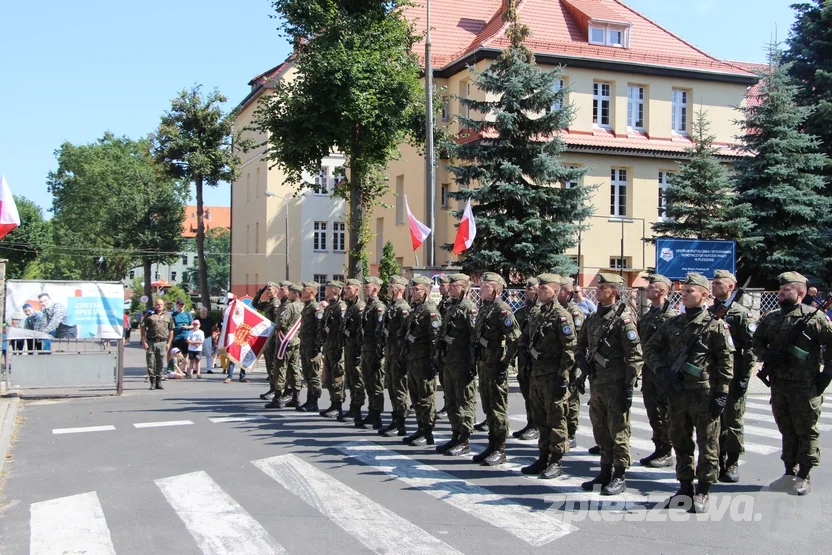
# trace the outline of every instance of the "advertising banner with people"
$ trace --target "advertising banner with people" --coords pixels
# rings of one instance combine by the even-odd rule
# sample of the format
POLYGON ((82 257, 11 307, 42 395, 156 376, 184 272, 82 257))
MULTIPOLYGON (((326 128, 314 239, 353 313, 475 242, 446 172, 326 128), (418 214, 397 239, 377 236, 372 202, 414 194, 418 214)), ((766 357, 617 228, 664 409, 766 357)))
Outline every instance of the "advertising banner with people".
POLYGON ((39 332, 57 339, 119 339, 123 336, 124 288, 120 282, 24 281, 11 280, 6 283, 5 318, 7 329, 14 328, 39 332))
POLYGON ((684 280, 688 272, 697 272, 712 280, 715 269, 724 269, 736 274, 736 245, 735 241, 658 238, 656 242, 656 272, 675 281, 684 280))

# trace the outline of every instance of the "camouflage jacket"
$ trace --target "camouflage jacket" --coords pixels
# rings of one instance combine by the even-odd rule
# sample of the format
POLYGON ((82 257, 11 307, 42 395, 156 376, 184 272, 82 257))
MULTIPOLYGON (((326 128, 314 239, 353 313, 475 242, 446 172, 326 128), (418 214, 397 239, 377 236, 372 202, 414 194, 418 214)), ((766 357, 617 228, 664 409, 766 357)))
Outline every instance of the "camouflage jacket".
POLYGON ((361 325, 365 304, 360 298, 357 297, 350 301, 344 301, 347 307, 344 326, 345 346, 351 349, 359 350, 361 342, 361 325))
POLYGON ((641 373, 643 360, 641 346, 632 313, 627 308, 613 324, 610 332, 605 342, 599 345, 603 328, 608 321, 614 318, 619 303, 606 307, 598 306, 598 311, 588 316, 579 334, 576 356, 586 356, 597 348, 595 360, 589 361, 595 372, 590 378, 593 385, 601 385, 611 383, 620 383, 626 386, 635 384, 641 373))
MULTIPOLYGON (((274 333, 276 341, 281 342, 279 335, 281 333, 285 335, 289 334, 293 327, 301 320, 301 316, 303 309, 303 304, 299 300, 291 301, 287 301, 279 313, 274 333)), ((287 347, 292 347, 299 346, 300 342, 300 338, 296 330, 295 334, 288 343, 287 347)))
POLYGON ((517 345, 521 330, 508 304, 501 300, 496 300, 492 302, 483 302, 480 307, 480 312, 477 318, 474 340, 477 351, 477 359, 486 365, 497 365, 508 367, 517 351, 517 345))
POLYGON ((532 310, 529 320, 522 333, 519 342, 529 354, 532 375, 536 377, 551 374, 556 374, 568 381, 575 361, 576 333, 572 316, 557 301, 552 301, 532 310))
POLYGON ((402 346, 399 337, 399 333, 411 309, 410 305, 401 297, 389 303, 387 311, 385 313, 384 331, 386 339, 386 357, 393 357, 397 355, 402 346))
POLYGON ((435 353, 436 338, 442 323, 437 306, 431 302, 414 304, 399 331, 399 339, 406 353, 408 360, 421 360, 434 357, 435 353))
POLYGON ((474 302, 468 298, 452 300, 442 320, 442 324, 437 335, 437 344, 436 349, 441 363, 461 363, 460 369, 467 374, 469 364, 473 363, 471 344, 475 329, 478 310, 474 302))
POLYGON ((378 347, 384 345, 384 321, 387 310, 386 306, 376 297, 368 300, 362 315, 361 326, 362 350, 373 352, 378 350, 378 347))
POLYGON ((167 341, 170 336, 170 332, 174 329, 173 317, 165 312, 158 314, 154 312, 144 317, 141 325, 145 332, 144 338, 146 342, 157 341, 167 341))
POLYGON ((300 339, 304 347, 310 347, 316 349, 320 349, 319 339, 323 325, 323 320, 324 308, 315 299, 311 299, 305 302, 301 314, 302 323, 299 332, 300 339))
POLYGON ((321 335, 320 343, 322 344, 325 351, 341 351, 343 348, 344 334, 344 329, 347 307, 345 302, 336 296, 335 298, 329 300, 329 304, 325 309, 323 315, 323 325, 320 329, 321 335))
MULTIPOLYGON (((737 302, 733 302, 724 318, 724 322, 729 325, 729 331, 734 345, 733 374, 734 379, 745 380, 750 377, 756 366, 756 359, 753 353, 753 334, 757 328, 757 324, 750 310, 737 302)), ((718 301, 708 310, 713 315, 722 302, 718 301)))

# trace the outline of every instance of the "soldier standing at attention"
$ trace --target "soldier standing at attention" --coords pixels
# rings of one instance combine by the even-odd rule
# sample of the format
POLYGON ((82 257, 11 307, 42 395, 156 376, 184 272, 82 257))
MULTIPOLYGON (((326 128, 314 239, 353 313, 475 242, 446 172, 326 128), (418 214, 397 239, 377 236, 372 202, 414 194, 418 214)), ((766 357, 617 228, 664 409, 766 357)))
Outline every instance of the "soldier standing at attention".
POLYGON ((281 399, 282 406, 296 408, 300 406, 299 396, 302 385, 302 378, 300 352, 300 339, 298 333, 301 323, 301 316, 303 309, 303 304, 300 300, 303 290, 302 286, 292 283, 288 288, 288 300, 287 307, 283 314, 283 320, 280 325, 284 336, 282 342, 279 337, 276 343, 278 350, 277 355, 279 359, 282 349, 286 380, 285 390, 291 399, 285 402, 285 397, 281 399))
MULTIPOLYGON (((735 483, 739 481, 738 465, 740 456, 744 453, 744 435, 743 431, 747 392, 751 376, 757 364, 752 349, 752 340, 757 324, 749 309, 739 303, 740 298, 735 298, 722 320, 729 325, 729 330, 735 349, 733 357, 733 376, 729 389, 728 398, 725 410, 721 415, 719 444, 720 452, 718 481, 722 482, 735 483)), ((715 270, 711 288, 715 303, 708 309, 715 315, 734 293, 737 285, 736 277, 727 270, 715 270)))
MULTIPOLYGON (((652 440, 655 446, 654 452, 639 461, 642 466, 654 468, 669 467, 672 463, 672 448, 667 406, 662 406, 655 400, 662 387, 662 379, 649 364, 645 363, 642 375, 642 390, 643 400, 652 432, 652 440)), ((648 283, 646 290, 647 299, 651 302, 651 307, 641 318, 638 323, 638 331, 642 345, 646 345, 648 341, 667 320, 678 315, 677 311, 670 309, 667 299, 671 285, 670 279, 658 274, 654 274, 647 277, 648 283)))
MULTIPOLYGON (((573 320, 574 331, 577 337, 582 329, 585 321, 585 314, 569 296, 573 296, 573 291, 574 280, 569 277, 562 277, 560 283, 560 288, 557 295, 557 299, 559 303, 571 316, 573 320)), ((575 373, 577 369, 577 363, 572 370, 569 387, 570 391, 568 402, 567 427, 570 449, 575 449, 577 445, 576 435, 579 424, 580 409, 581 401, 575 378, 575 373)))
MULTIPOLYGON (((272 322, 276 322, 277 318, 277 312, 280 302, 278 285, 273 282, 269 282, 257 292, 252 302, 252 307, 259 311, 272 322), (268 297, 264 300, 260 300, 265 292, 268 297)), ((264 348, 264 357, 270 388, 266 393, 260 395, 261 400, 270 400, 275 393, 273 377, 275 364, 275 338, 273 333, 269 338, 264 348)))
POLYGON ((325 293, 328 304, 323 313, 323 325, 319 342, 323 346, 324 364, 324 382, 329 393, 331 405, 318 413, 322 416, 330 418, 340 417, 342 413, 342 406, 345 399, 344 380, 345 376, 343 355, 344 347, 344 339, 343 332, 346 315, 346 303, 340 298, 344 284, 340 281, 331 280, 326 283, 325 293))
POLYGON ((807 279, 796 272, 787 272, 778 276, 780 287, 778 294, 779 310, 770 313, 764 317, 753 335, 753 351, 770 372, 772 411, 782 437, 782 460, 785 466, 785 475, 771 484, 772 489, 806 495, 811 491, 810 472, 820 461, 818 420, 821 413, 822 395, 832 380, 832 324, 827 316, 813 307, 802 303, 807 291, 807 279), (821 360, 823 352, 823 371, 819 373, 821 360))
POLYGON ((556 301, 562 277, 556 274, 543 274, 538 277, 539 282, 538 291, 540 306, 533 310, 519 342, 528 350, 531 361, 531 378, 530 391, 532 406, 540 434, 538 443, 539 457, 534 463, 521 469, 522 473, 531 475, 536 474, 543 479, 552 479, 562 475, 562 457, 569 449, 567 418, 570 382, 575 360, 576 335, 572 316, 556 301))
POLYGON ((392 419, 389 425, 379 430, 379 434, 385 437, 406 436, 405 422, 408 404, 407 370, 405 365, 401 364, 399 356, 402 345, 399 339, 399 332, 411 309, 403 297, 408 281, 400 276, 391 276, 388 288, 388 294, 390 301, 385 316, 385 346, 384 361, 385 369, 384 376, 392 407, 392 419))
POLYGON ((418 428, 415 433, 402 439, 402 443, 414 446, 434 445, 433 429, 435 424, 435 412, 434 381, 436 374, 433 362, 435 358, 436 338, 441 326, 441 320, 437 306, 430 301, 428 296, 431 288, 431 279, 425 276, 417 275, 411 279, 411 298, 412 308, 399 332, 399 341, 403 347, 400 353, 400 363, 406 366, 407 372, 408 388, 416 414, 418 428))
POLYGON ((478 311, 476 305, 466 296, 470 283, 470 277, 464 274, 451 274, 450 279, 450 303, 442 320, 442 325, 437 336, 436 354, 438 359, 436 364, 440 371, 440 375, 444 374, 444 394, 453 436, 448 442, 436 447, 436 451, 451 456, 461 455, 469 452, 469 442, 476 415, 476 388, 474 380, 476 376, 476 363, 473 356, 474 352, 471 345, 478 311))
MULTIPOLYGON (((271 382, 272 386, 275 392, 272 403, 266 405, 266 408, 281 408, 291 399, 291 395, 289 391, 284 389, 287 382, 287 365, 285 359, 279 359, 276 355, 278 340, 275 336, 274 369, 271 382)), ((275 323, 279 324, 283 313, 287 308, 289 301, 289 286, 293 283, 284 279, 278 283, 276 295, 280 302, 279 306, 276 309, 276 318, 275 323)), ((273 333, 278 334, 277 325, 273 333)))
MULTIPOLYGON (((447 311, 452 303, 452 299, 449 293, 451 280, 447 274, 442 273, 437 276, 439 291, 441 298, 438 304, 438 308, 440 316, 444 322, 447 311)), ((440 369, 438 376, 438 380, 443 392, 443 406, 436 414, 436 419, 442 419, 447 417, 447 403, 445 391, 444 374, 440 369)))
POLYGON ((365 279, 365 283, 363 287, 366 304, 361 323, 361 361, 360 366, 368 400, 368 416, 360 422, 359 427, 366 429, 380 429, 382 425, 381 415, 384 407, 384 369, 382 365, 384 342, 384 321, 387 308, 378 298, 382 282, 379 278, 371 276, 365 279))
POLYGON ((308 390, 307 399, 304 404, 295 409, 300 412, 319 412, 318 401, 322 394, 321 381, 321 354, 320 333, 323 326, 323 307, 317 302, 316 298, 321 285, 313 281, 301 282, 302 288, 301 301, 303 305, 301 316, 301 325, 299 330, 301 363, 303 374, 308 390))
POLYGON ((360 291, 362 287, 361 281, 354 279, 348 279, 345 284, 344 291, 344 298, 347 308, 344 330, 345 341, 344 346, 344 359, 346 382, 346 387, 350 393, 350 410, 337 419, 342 422, 352 419, 356 427, 361 426, 362 416, 362 409, 366 397, 360 365, 361 359, 361 325, 365 304, 360 297, 360 291))
POLYGON ((680 490, 664 503, 667 507, 681 503, 689 505, 692 499, 694 513, 706 513, 709 507, 709 488, 718 479, 719 437, 719 419, 726 406, 733 368, 733 344, 726 324, 712 317, 705 307, 710 288, 707 278, 697 273, 689 273, 683 284, 682 297, 685 312, 670 319, 656 331, 646 345, 647 363, 669 387, 667 400, 671 430, 671 439, 676 457, 676 474, 680 484, 680 490), (699 450, 699 457, 694 469, 694 455, 696 446, 699 450), (698 479, 694 493, 693 483, 694 476, 698 479))
MULTIPOLYGON (((539 439, 539 433, 534 420, 529 391, 531 378, 531 360, 529 356, 528 347, 520 343, 518 347, 517 362, 517 378, 521 394, 524 400, 526 415, 526 426, 512 433, 513 437, 524 440, 539 439)), ((531 313, 538 304, 538 279, 533 277, 525 280, 524 305, 513 313, 521 331, 525 328, 531 313)))
POLYGON ((584 357, 591 353, 593 359, 587 360, 591 369, 589 378, 591 386, 589 405, 589 414, 595 441, 600 448, 601 472, 595 479, 582 483, 582 488, 592 491, 596 486, 601 486, 601 495, 617 495, 626 491, 625 473, 631 462, 629 441, 630 437, 630 412, 634 388, 641 372, 642 362, 642 349, 632 314, 626 308, 618 315, 621 288, 625 285, 622 276, 610 273, 598 273, 597 310, 588 317, 580 333, 576 355, 584 357), (602 338, 605 328, 611 330, 602 338))
POLYGON ((480 394, 482 404, 489 430, 489 445, 484 451, 474 456, 474 461, 491 467, 505 462, 505 444, 509 430, 508 407, 508 366, 516 353, 520 330, 516 320, 509 306, 501 298, 506 282, 498 273, 486 272, 482 275, 480 312, 476 321, 475 342, 477 354, 480 394))
POLYGON ((165 310, 165 301, 158 297, 154 302, 154 312, 144 317, 141 324, 141 339, 142 345, 146 352, 147 374, 151 377, 149 390, 158 389, 164 389, 161 383, 165 362, 165 356, 170 349, 174 333, 174 325, 172 317, 165 310))

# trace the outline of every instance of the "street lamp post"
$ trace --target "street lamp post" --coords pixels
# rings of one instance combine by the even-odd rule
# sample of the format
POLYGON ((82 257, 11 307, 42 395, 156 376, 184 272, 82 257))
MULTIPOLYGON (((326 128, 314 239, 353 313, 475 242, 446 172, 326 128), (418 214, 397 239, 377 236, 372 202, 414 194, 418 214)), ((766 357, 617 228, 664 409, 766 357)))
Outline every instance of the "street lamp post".
POLYGON ((435 156, 433 138, 434 129, 433 96, 433 84, 431 58, 431 33, 430 0, 426 0, 426 7, 427 14, 426 23, 425 50, 425 83, 426 105, 426 137, 425 160, 426 198, 426 225, 432 230, 424 242, 425 248, 425 265, 432 268, 435 264, 435 238, 436 234, 435 227, 436 196, 435 181, 435 156))
POLYGON ((284 240, 285 252, 284 250, 285 258, 285 279, 289 281, 289 267, 290 263, 289 256, 289 205, 290 199, 287 198, 270 191, 266 190, 264 194, 268 197, 275 197, 284 200, 285 216, 285 236, 284 240))

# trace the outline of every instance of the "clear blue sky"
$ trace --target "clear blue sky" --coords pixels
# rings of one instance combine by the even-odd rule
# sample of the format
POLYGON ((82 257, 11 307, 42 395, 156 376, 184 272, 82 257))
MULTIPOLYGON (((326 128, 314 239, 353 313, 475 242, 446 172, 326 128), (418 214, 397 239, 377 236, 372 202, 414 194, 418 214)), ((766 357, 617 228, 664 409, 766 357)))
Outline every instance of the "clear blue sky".
MULTIPOLYGON (((34 200, 46 210, 51 206, 51 197, 46 188, 46 174, 57 167, 53 152, 65 141, 87 144, 107 132, 139 138, 154 130, 173 96, 181 89, 200 83, 207 89, 217 88, 229 98, 230 109, 248 93, 248 80, 285 59, 290 49, 275 27, 269 0, 145 0, 138 2, 103 0, 46 0, 39 2, 4 1, 0 13, 0 173, 5 174, 13 192, 34 200)), ((713 55, 726 59, 764 61, 764 47, 775 35, 784 40, 794 18, 787 0, 631 0, 627 4, 713 55)), ((206 204, 229 206, 229 187, 223 185, 207 191, 206 204)))

